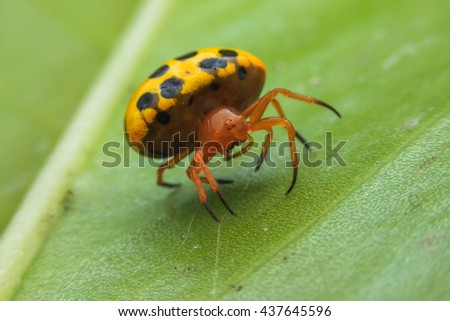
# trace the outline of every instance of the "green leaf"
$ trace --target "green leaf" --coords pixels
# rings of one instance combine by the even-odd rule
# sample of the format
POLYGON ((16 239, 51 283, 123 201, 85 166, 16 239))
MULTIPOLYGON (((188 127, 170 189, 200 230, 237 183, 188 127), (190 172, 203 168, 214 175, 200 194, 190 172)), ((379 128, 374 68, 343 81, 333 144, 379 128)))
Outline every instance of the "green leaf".
MULTIPOLYGON (((94 81, 83 106, 99 106, 102 116, 80 118, 84 109, 77 113, 6 232, 0 246, 0 291, 5 299, 30 300, 413 300, 450 300, 449 275, 448 173, 449 83, 450 78, 448 17, 450 9, 444 1, 366 1, 261 2, 177 1, 155 13, 158 2, 141 7, 98 78, 94 81), (231 217, 212 192, 207 191, 211 206, 222 219, 221 225, 214 222, 201 205, 193 185, 180 167, 167 171, 166 180, 184 183, 180 189, 168 190, 156 186, 156 169, 148 164, 143 169, 139 164, 140 158, 123 145, 123 111, 132 92, 147 75, 168 59, 194 49, 209 46, 238 47, 256 54, 268 64, 266 90, 282 87, 326 100, 344 115, 340 120, 323 108, 280 99, 287 116, 305 137, 325 144, 327 131, 332 132, 332 145, 347 141, 340 153, 347 166, 335 162, 314 167, 301 164, 296 188, 286 197, 293 170, 283 167, 288 158, 275 150, 271 152, 277 168, 265 166, 256 174, 252 168, 239 166, 239 159, 229 166, 213 169, 215 176, 234 179, 234 183, 222 186, 222 193, 239 216, 231 217), (101 165, 113 160, 102 152, 105 143, 120 142, 121 164, 113 169, 101 165), (147 11, 153 13, 154 23, 135 29, 147 11), (66 141, 73 142, 81 155, 61 152, 66 141), (69 135, 81 119, 87 119, 79 136, 69 135), (56 164, 53 174, 48 164, 56 164), (118 73, 110 77, 109 68, 118 73)), ((323 149, 309 155, 316 159, 327 160, 327 151, 323 149)), ((279 142, 287 141, 285 131, 275 130, 275 139, 279 142)))
POLYGON ((0 40, 3 45, 0 54, 1 75, 0 80, 0 126, 2 133, 0 140, 5 155, 0 158, 0 194, 1 211, 0 220, 0 235, 8 223, 30 185, 36 177, 76 110, 77 105, 91 86, 94 78, 117 41, 117 36, 125 27, 137 1, 118 2, 112 6, 109 1, 79 2, 47 0, 34 1, 30 0, 5 0, 0 3, 0 19, 2 23, 0 30, 0 40), (109 9, 105 15, 105 5, 109 9))

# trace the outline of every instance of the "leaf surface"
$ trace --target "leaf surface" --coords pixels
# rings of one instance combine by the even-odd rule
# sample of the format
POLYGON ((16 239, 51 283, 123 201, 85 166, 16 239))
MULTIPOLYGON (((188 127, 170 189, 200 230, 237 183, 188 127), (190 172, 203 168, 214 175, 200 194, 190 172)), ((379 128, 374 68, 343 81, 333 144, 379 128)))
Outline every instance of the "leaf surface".
MULTIPOLYGON (((124 92, 111 110, 110 120, 91 144, 95 146, 81 169, 76 172, 42 246, 22 277, 13 298, 19 300, 421 300, 450 300, 449 278, 448 169, 449 90, 450 68, 448 61, 449 44, 448 7, 443 0, 425 4, 418 1, 389 1, 363 2, 341 1, 225 2, 174 2, 162 20, 158 34, 142 47, 144 57, 132 79, 123 83, 124 92), (127 148, 118 148, 122 163, 112 169, 100 165, 112 159, 101 150, 105 143, 112 141, 123 143, 122 117, 127 101, 139 83, 166 60, 197 48, 210 46, 238 47, 256 54, 267 63, 266 90, 282 87, 326 100, 344 115, 340 120, 323 108, 280 99, 287 116, 306 137, 326 145, 326 131, 332 132, 332 146, 347 140, 340 153, 347 166, 326 165, 327 151, 325 147, 310 156, 323 162, 319 167, 300 165, 298 183, 290 195, 284 196, 293 173, 283 165, 289 158, 277 149, 270 152, 277 168, 265 166, 256 174, 253 168, 239 166, 239 162, 213 169, 215 176, 233 179, 234 184, 223 186, 222 192, 238 216, 230 217, 212 192, 207 192, 211 205, 222 219, 222 224, 215 223, 201 206, 194 188, 180 167, 167 172, 166 180, 184 183, 180 189, 168 190, 156 186, 156 169, 148 164, 143 169, 139 164, 140 158, 127 148)), ((275 130, 275 139, 282 143, 287 137, 282 130, 275 130)))

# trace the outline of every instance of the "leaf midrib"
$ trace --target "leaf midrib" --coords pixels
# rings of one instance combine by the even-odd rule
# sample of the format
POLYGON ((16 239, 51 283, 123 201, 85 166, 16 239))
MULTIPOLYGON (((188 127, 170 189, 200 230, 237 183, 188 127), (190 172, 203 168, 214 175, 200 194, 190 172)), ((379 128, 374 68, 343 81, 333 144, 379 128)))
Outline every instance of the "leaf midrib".
POLYGON ((132 19, 122 38, 119 38, 115 49, 83 101, 57 146, 47 160, 4 233, 0 243, 0 299, 11 299, 17 285, 49 232, 65 196, 67 187, 82 167, 87 158, 86 154, 92 149, 96 137, 107 124, 108 117, 114 112, 114 105, 109 101, 119 94, 120 90, 131 76, 139 63, 141 57, 148 45, 152 41, 157 24, 161 23, 170 4, 170 1, 157 0, 151 1, 147 0, 143 2, 132 19), (34 206, 34 201, 40 195, 46 195, 46 200, 41 200, 39 205, 34 206), (141 42, 141 36, 146 33, 148 42, 141 42), (101 121, 96 116, 99 111, 103 111, 101 121))

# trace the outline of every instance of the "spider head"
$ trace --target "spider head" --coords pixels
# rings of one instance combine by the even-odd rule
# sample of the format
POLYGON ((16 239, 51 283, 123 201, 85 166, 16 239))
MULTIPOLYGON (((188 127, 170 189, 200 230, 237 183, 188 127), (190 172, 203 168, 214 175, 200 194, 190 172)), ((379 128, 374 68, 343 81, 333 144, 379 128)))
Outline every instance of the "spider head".
POLYGON ((198 137, 202 145, 207 145, 212 147, 222 154, 225 154, 235 146, 242 144, 247 140, 247 134, 248 126, 244 118, 239 111, 231 107, 223 107, 214 110, 208 114, 201 124, 198 130, 198 137))

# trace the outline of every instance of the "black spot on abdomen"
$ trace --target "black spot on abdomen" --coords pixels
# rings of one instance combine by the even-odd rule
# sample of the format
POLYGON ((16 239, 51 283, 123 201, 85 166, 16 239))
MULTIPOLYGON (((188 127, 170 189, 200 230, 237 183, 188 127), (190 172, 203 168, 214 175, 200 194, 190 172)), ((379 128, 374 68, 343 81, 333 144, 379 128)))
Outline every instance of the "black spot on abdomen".
POLYGON ((216 91, 220 89, 220 84, 216 82, 212 82, 210 86, 210 89, 214 91, 216 91))
POLYGON ((141 95, 136 104, 137 108, 142 111, 142 110, 150 107, 154 107, 157 105, 157 101, 158 99, 157 95, 153 94, 149 92, 147 92, 142 95, 141 95))
POLYGON ((220 50, 219 51, 219 52, 222 56, 227 57, 236 57, 238 55, 236 51, 227 49, 222 49, 220 50))
POLYGON ((196 54, 197 56, 197 51, 193 51, 183 55, 176 58, 174 59, 177 60, 182 61, 195 56, 196 54))
POLYGON ((247 76, 247 72, 245 68, 241 66, 238 69, 237 73, 239 78, 239 79, 244 80, 245 80, 247 76))
POLYGON ((182 88, 183 82, 181 79, 174 77, 167 79, 160 85, 161 96, 168 99, 170 98, 174 98, 175 96, 181 92, 182 88))
POLYGON ((189 98, 188 105, 191 106, 192 106, 194 100, 194 96, 193 95, 189 98))
POLYGON ((151 78, 156 78, 161 76, 165 74, 169 68, 169 66, 168 65, 164 65, 160 67, 148 77, 151 78))
POLYGON ((162 124, 167 124, 169 123, 171 119, 170 115, 167 112, 161 111, 157 113, 156 117, 157 121, 161 123, 162 124))
POLYGON ((200 68, 206 71, 214 71, 218 69, 219 68, 225 68, 227 65, 227 60, 222 58, 209 58, 202 60, 199 64, 200 68))

